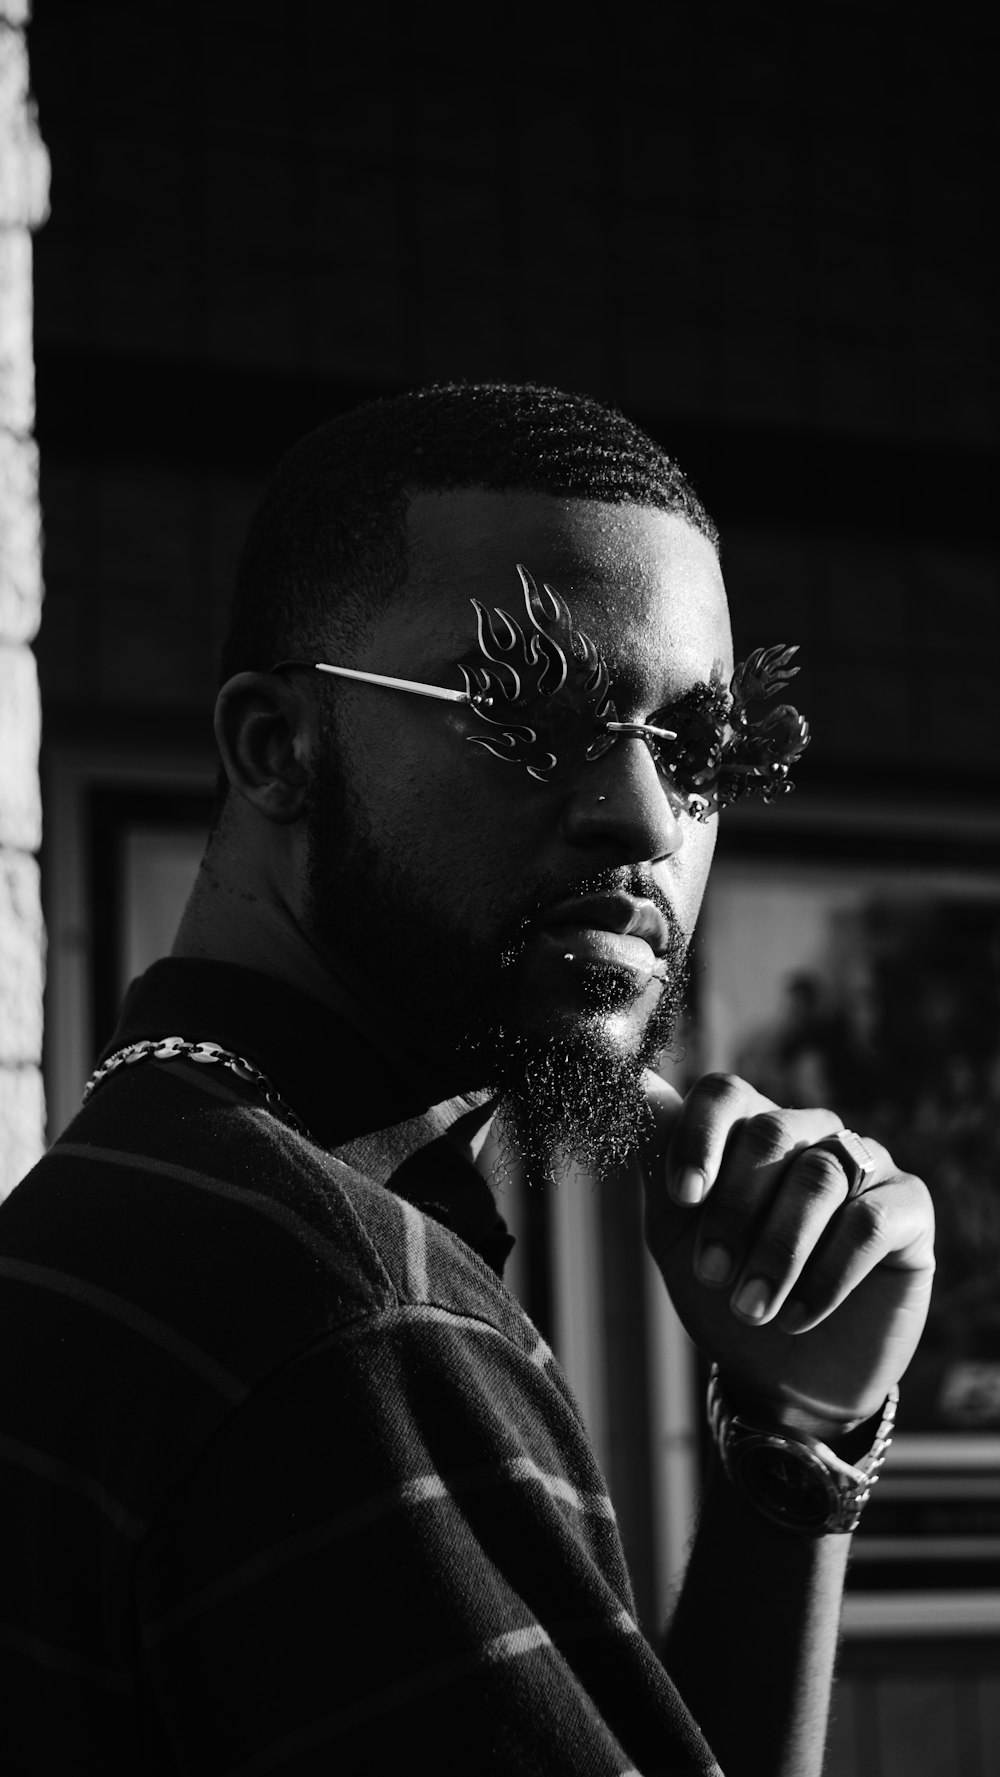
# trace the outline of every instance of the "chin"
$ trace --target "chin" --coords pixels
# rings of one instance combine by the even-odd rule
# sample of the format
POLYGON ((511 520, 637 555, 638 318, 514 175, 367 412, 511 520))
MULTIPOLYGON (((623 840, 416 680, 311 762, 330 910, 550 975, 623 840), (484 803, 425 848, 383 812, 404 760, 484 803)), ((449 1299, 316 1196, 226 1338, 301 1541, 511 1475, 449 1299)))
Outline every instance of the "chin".
MULTIPOLYGON (((597 1041, 629 1058, 646 1053, 655 1030, 657 1052, 669 1040, 670 1028, 663 1029, 662 1013, 671 997, 660 980, 638 984, 633 970, 588 964, 575 970, 573 977, 561 985, 561 991, 531 996, 521 1028, 524 1036, 550 1037, 558 1033, 570 1043, 575 1037, 585 1046, 597 1041)), ((672 1008, 668 1016, 669 1027, 674 1023, 672 1008)))
POLYGON ((648 1119, 642 1082, 646 1061, 645 1024, 622 1012, 563 1007, 504 1031, 497 1057, 501 1128, 533 1176, 559 1177, 569 1162, 596 1177, 622 1166, 645 1131, 648 1119))
POLYGON ((629 967, 579 960, 554 969, 524 955, 505 972, 504 991, 491 1008, 494 1016, 480 1025, 482 1044, 478 1051, 488 1083, 500 1099, 500 1121, 510 1146, 536 1175, 558 1176, 568 1159, 597 1177, 621 1166, 648 1130, 649 1114, 645 1096, 645 1071, 669 1043, 682 1010, 686 974, 683 955, 666 978, 644 976, 629 967))

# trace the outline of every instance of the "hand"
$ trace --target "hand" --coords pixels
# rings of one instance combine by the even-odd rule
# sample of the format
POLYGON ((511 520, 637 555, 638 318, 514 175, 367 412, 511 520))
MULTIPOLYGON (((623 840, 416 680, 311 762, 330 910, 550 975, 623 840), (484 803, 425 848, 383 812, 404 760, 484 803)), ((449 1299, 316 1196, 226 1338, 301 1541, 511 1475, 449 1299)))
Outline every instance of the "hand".
POLYGON ((878 1165, 862 1195, 847 1203, 848 1179, 834 1155, 812 1146, 844 1125, 828 1110, 782 1110, 738 1077, 707 1074, 683 1100, 656 1075, 647 1075, 647 1096, 656 1127, 642 1154, 646 1196, 646 1239, 682 1322, 694 1342, 719 1365, 737 1401, 760 1399, 791 1425, 828 1437, 877 1413, 912 1359, 928 1310, 934 1266, 932 1204, 923 1182, 897 1170, 884 1147, 864 1138, 878 1165))

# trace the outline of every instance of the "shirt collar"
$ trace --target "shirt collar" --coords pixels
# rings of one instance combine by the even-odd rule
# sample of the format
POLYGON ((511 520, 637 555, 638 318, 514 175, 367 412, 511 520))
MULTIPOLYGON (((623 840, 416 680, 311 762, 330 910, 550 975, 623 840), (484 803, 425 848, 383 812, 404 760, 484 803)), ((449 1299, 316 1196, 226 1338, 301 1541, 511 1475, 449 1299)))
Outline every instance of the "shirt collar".
POLYGON ((513 1243, 486 1181, 474 1166, 496 1106, 485 1091, 434 1101, 431 1084, 347 992, 339 990, 336 1008, 274 977, 229 963, 187 958, 166 958, 153 964, 129 989, 117 1030, 105 1053, 145 1038, 175 1036, 214 1042, 250 1060, 266 1075, 320 1145, 368 1177, 414 1202, 473 1245, 498 1272, 513 1243))

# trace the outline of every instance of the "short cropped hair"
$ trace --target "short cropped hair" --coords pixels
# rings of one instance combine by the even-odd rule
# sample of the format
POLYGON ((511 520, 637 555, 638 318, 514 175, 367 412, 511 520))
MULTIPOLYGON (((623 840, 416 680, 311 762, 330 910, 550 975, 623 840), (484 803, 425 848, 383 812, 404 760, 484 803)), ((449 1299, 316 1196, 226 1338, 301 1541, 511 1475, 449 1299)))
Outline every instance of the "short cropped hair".
POLYGON ((406 517, 411 493, 480 487, 495 491, 522 490, 658 508, 682 515, 718 549, 717 529, 678 466, 656 442, 620 412, 589 397, 534 384, 460 383, 435 385, 369 403, 331 421, 302 438, 281 460, 255 512, 239 564, 228 630, 222 653, 222 681, 242 670, 262 670, 329 637, 348 647, 389 604, 406 577, 406 517))

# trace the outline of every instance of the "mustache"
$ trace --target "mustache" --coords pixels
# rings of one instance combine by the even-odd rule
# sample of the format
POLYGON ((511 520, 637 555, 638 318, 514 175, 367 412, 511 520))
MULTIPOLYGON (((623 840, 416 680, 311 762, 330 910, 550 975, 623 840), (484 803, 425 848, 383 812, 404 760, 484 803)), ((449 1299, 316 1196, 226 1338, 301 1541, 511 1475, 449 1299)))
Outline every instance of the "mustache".
POLYGON ((508 922, 503 933, 501 946, 504 966, 509 966, 517 961, 532 937, 536 923, 555 907, 570 899, 618 892, 651 902, 662 916, 670 932, 672 952, 686 951, 688 941, 670 901, 649 871, 637 865, 612 868, 568 882, 564 880, 548 885, 508 922))

